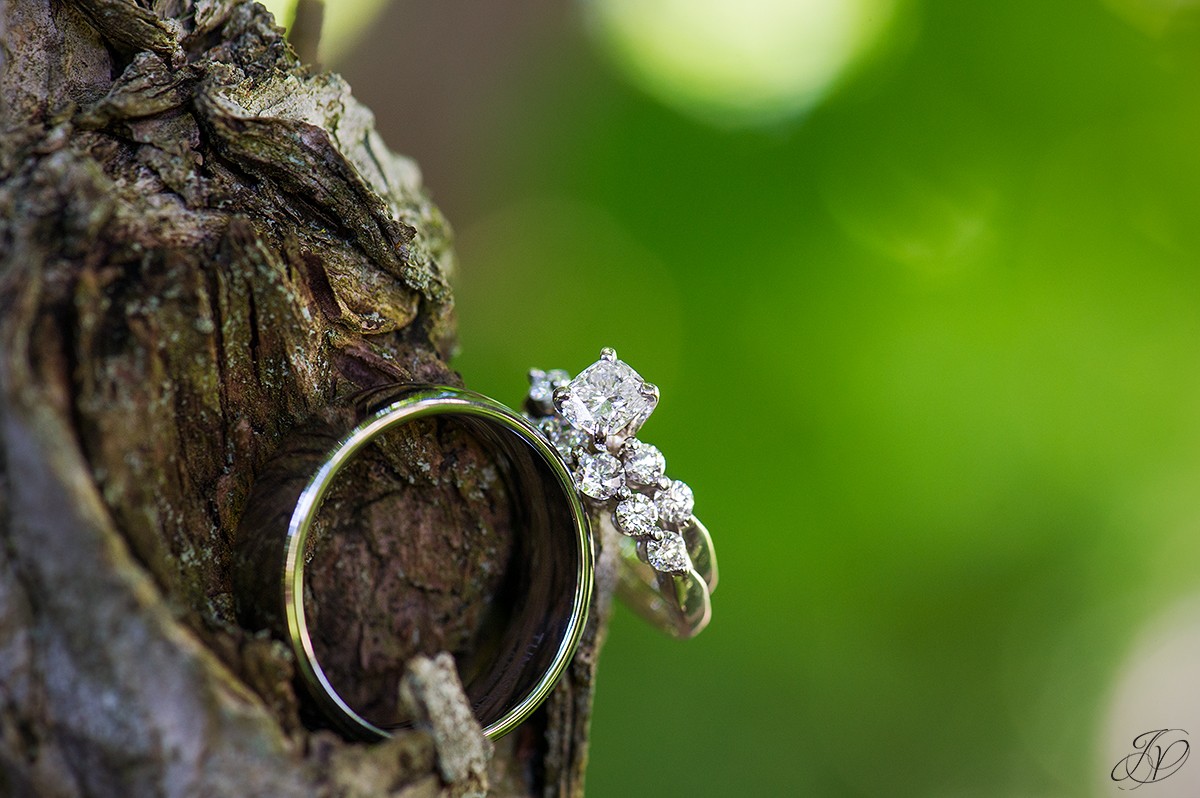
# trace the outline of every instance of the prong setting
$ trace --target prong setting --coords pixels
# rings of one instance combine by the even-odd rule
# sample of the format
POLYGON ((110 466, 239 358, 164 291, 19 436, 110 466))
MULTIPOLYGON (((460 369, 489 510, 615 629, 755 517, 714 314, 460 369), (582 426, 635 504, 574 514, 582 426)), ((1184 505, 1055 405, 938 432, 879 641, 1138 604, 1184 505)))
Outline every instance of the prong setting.
POLYGON ((635 437, 658 404, 660 389, 617 358, 614 348, 603 348, 599 359, 573 378, 560 370, 530 370, 531 389, 525 405, 542 417, 537 423, 575 471, 577 486, 594 513, 606 512, 618 531, 638 541, 638 557, 661 574, 685 575, 692 567, 684 537, 694 517, 691 488, 665 475, 666 462, 659 449, 635 437))

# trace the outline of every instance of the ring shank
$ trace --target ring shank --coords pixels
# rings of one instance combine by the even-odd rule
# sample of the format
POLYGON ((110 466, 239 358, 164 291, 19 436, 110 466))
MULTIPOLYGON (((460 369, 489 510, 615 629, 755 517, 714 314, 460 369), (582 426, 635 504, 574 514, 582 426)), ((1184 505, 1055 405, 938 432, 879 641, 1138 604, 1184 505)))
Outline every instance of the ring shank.
POLYGON ((300 679, 325 714, 344 734, 361 739, 378 739, 406 725, 402 719, 370 720, 349 706, 324 672, 312 642, 304 606, 306 541, 327 492, 345 463, 388 431, 417 420, 434 418, 458 425, 492 456, 510 501, 516 538, 502 588, 476 638, 475 651, 460 662, 460 672, 471 705, 489 737, 499 737, 524 720, 551 690, 575 650, 585 622, 593 581, 593 547, 587 518, 562 458, 518 415, 490 399, 468 391, 436 386, 394 386, 361 394, 343 408, 326 415, 291 436, 258 476, 239 528, 235 586, 243 623, 253 628, 267 627, 290 644, 296 655, 300 679))
POLYGON ((558 651, 554 643, 569 638, 569 625, 575 614, 574 602, 579 564, 578 550, 564 543, 561 533, 574 525, 568 504, 552 496, 553 477, 544 461, 528 457, 530 450, 521 438, 471 418, 462 423, 474 427, 478 440, 504 454, 508 467, 501 469, 510 495, 522 499, 512 507, 514 528, 524 531, 516 540, 507 580, 512 588, 508 594, 513 604, 506 613, 496 606, 493 614, 507 615, 504 632, 490 646, 482 645, 461 667, 468 696, 477 717, 486 726, 499 720, 511 707, 512 697, 531 693, 542 676, 553 668, 558 651))
POLYGON ((681 532, 693 567, 685 574, 668 574, 659 572, 647 564, 639 554, 639 545, 632 538, 620 537, 623 566, 620 571, 618 594, 627 605, 656 628, 679 639, 690 639, 706 628, 711 618, 711 593, 716 588, 718 577, 716 558, 711 536, 701 522, 694 517, 681 532))

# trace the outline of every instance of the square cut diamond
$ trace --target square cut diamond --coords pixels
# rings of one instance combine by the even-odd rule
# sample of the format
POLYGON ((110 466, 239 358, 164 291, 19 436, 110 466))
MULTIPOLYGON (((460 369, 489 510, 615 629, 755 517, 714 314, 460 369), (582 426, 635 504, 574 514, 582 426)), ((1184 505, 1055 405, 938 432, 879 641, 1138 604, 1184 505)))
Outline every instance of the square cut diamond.
POLYGON ((647 390, 645 381, 630 366, 614 358, 600 360, 588 367, 566 386, 567 396, 561 403, 556 400, 560 413, 571 425, 594 436, 633 435, 649 416, 656 404, 656 397, 653 392, 647 390))

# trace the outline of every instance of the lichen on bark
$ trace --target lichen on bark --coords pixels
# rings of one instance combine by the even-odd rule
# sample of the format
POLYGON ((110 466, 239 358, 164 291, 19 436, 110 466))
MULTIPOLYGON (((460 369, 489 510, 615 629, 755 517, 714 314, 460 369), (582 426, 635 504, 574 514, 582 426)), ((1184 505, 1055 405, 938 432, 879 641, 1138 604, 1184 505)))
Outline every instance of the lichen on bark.
MULTIPOLYGON (((576 794, 581 791, 595 660, 611 589, 611 562, 603 560, 592 625, 571 671, 542 713, 496 747, 485 774, 454 780, 447 735, 412 730, 375 746, 352 745, 316 727, 302 712, 285 646, 236 622, 230 574, 234 537, 253 476, 288 431, 349 392, 390 382, 460 383, 445 361, 454 345, 450 234, 410 160, 391 154, 341 78, 302 66, 261 6, 229 0, 0 0, 3 124, 0 136, 0 767, 0 793, 50 795, 446 795, 476 792, 489 780, 492 794, 576 794)), ((314 599, 328 619, 372 644, 346 647, 340 668, 396 690, 420 655, 468 644, 470 621, 489 600, 512 542, 503 504, 464 490, 462 475, 484 467, 485 455, 465 444, 452 463, 442 456, 452 440, 418 435, 415 456, 431 470, 397 490, 394 471, 365 469, 363 492, 330 507, 332 525, 361 518, 314 582, 314 599), (338 574, 379 572, 406 556, 400 577, 376 582, 377 607, 335 600, 338 574), (408 537, 398 543, 386 519, 405 517, 408 537), (439 545, 456 550, 455 559, 436 556, 439 545)))

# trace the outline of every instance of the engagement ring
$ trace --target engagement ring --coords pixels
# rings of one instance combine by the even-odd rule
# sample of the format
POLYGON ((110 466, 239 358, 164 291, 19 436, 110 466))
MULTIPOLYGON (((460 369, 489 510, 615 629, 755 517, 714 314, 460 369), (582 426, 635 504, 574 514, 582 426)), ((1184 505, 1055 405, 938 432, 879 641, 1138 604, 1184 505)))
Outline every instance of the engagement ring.
POLYGON ((599 359, 572 379, 565 370, 531 370, 525 412, 572 469, 575 485, 590 507, 597 523, 613 525, 622 535, 622 569, 619 591, 623 599, 654 625, 680 638, 692 637, 706 627, 711 615, 710 595, 717 583, 716 557, 710 535, 693 513, 694 499, 691 487, 666 475, 666 460, 658 448, 635 437, 659 402, 659 390, 606 348, 599 359))

